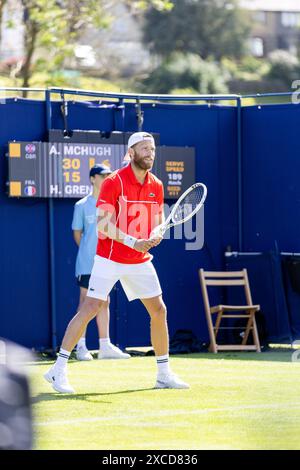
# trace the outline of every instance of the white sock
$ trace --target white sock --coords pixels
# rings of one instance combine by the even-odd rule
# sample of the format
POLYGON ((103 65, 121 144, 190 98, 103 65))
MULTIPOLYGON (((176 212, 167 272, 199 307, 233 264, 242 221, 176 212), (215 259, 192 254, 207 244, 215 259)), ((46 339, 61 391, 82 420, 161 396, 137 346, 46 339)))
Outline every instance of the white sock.
POLYGON ((108 338, 100 338, 99 340, 99 344, 100 350, 104 351, 108 349, 110 346, 111 344, 109 336, 108 338))
POLYGON ((161 356, 156 356, 157 365, 158 369, 158 376, 165 375, 167 375, 171 373, 169 362, 169 354, 161 356))
POLYGON ((64 368, 67 366, 67 362, 70 356, 70 352, 60 348, 60 350, 56 361, 55 366, 59 368, 64 368))
POLYGON ((77 344, 77 347, 82 347, 86 348, 86 341, 85 336, 84 336, 80 338, 77 344))

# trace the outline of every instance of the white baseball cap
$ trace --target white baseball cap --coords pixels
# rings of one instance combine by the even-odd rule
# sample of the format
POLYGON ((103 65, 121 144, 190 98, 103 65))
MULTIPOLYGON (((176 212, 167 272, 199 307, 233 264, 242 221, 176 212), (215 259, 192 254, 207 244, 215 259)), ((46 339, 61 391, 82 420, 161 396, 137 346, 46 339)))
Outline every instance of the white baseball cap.
POLYGON ((137 132, 133 134, 132 134, 129 139, 128 142, 128 148, 130 148, 136 144, 143 141, 153 141, 153 143, 155 143, 154 138, 150 133, 144 132, 137 132))

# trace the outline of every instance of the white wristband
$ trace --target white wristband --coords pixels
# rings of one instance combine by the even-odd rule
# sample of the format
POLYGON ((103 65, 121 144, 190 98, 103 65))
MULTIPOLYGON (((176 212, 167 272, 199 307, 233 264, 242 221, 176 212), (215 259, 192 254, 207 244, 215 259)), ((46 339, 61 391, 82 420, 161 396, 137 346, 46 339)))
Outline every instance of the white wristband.
POLYGON ((134 246, 137 240, 138 239, 129 235, 126 235, 124 239, 123 240, 123 244, 130 247, 130 248, 134 248, 134 246))

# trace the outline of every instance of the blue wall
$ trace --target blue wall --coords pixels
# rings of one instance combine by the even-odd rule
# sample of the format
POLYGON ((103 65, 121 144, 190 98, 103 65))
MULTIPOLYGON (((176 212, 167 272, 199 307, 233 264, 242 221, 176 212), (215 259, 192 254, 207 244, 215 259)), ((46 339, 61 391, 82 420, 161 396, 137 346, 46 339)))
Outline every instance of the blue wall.
POLYGON ((243 182, 244 192, 243 211, 244 215, 243 222, 244 248, 248 251, 259 251, 273 248, 276 240, 279 251, 290 252, 300 252, 300 188, 299 181, 300 159, 300 141, 299 137, 300 111, 299 106, 291 104, 289 105, 273 105, 257 107, 244 107, 243 112, 243 182))
MULTIPOLYGON (((237 214, 237 121, 236 107, 196 105, 156 104, 142 104, 144 115, 144 130, 160 133, 162 145, 193 146, 196 150, 196 173, 198 181, 203 181, 208 187, 208 198, 205 207, 205 245, 201 251, 184 251, 184 241, 171 239, 165 241, 153 251, 155 265, 159 274, 168 310, 170 335, 180 328, 192 329, 199 339, 206 341, 208 337, 198 276, 199 267, 218 270, 224 268, 224 251, 228 245, 237 250, 238 225, 237 214)), ((0 335, 30 347, 39 349, 51 347, 51 296, 50 285, 48 200, 8 199, 6 192, 5 146, 9 140, 46 140, 46 106, 44 102, 16 99, 10 99, 0 107, 0 145, 1 153, 0 176, 1 181, 0 202, 1 228, 0 235, 1 258, 0 281, 1 288, 0 307, 0 335)), ((245 250, 264 250, 272 248, 276 238, 281 249, 299 251, 299 218, 300 190, 297 182, 300 166, 298 155, 297 116, 300 108, 294 105, 275 105, 243 109, 243 229, 245 250)), ((74 200, 54 200, 55 258, 57 325, 57 340, 59 345, 67 324, 75 312, 78 300, 78 290, 74 277, 76 246, 72 238, 71 223, 74 200)), ((111 339, 123 346, 137 346, 150 344, 149 331, 149 318, 138 301, 128 303, 119 285, 112 291, 111 320, 111 339)), ((116 106, 94 103, 77 102, 69 104, 69 126, 73 129, 89 129, 131 131, 137 131, 135 104, 126 104, 125 111, 116 106)), ((63 123, 58 103, 53 103, 52 128, 63 128, 63 123)), ((93 320, 88 329, 88 347, 97 348, 96 326, 93 320)))

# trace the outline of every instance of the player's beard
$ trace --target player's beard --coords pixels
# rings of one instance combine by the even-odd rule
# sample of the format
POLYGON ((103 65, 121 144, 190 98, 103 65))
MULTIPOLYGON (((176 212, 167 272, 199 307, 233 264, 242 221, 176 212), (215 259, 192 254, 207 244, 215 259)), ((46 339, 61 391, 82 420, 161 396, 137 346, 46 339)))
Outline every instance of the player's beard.
POLYGON ((154 160, 154 158, 148 157, 142 157, 135 149, 133 159, 134 164, 140 169, 145 171, 147 170, 151 170, 153 166, 154 160))

